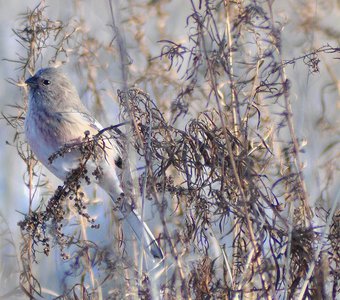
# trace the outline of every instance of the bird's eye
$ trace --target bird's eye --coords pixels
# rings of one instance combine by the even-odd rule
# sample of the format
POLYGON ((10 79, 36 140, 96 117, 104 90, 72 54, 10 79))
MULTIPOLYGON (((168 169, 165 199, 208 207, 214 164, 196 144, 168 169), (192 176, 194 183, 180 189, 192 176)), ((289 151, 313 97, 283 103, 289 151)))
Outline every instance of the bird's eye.
POLYGON ((49 80, 45 79, 44 81, 43 79, 43 84, 45 85, 49 85, 51 82, 49 80))

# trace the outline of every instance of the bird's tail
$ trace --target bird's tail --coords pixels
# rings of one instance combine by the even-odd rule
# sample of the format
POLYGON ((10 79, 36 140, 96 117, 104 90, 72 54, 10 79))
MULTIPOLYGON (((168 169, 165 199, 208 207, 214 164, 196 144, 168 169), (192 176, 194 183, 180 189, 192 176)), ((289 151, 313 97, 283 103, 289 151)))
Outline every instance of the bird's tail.
POLYGON ((157 241, 149 228, 146 223, 142 221, 140 217, 135 210, 132 209, 129 205, 125 204, 123 209, 120 210, 123 217, 122 221, 130 227, 135 235, 139 243, 143 245, 143 247, 150 256, 157 259, 163 259, 164 255, 157 241))
POLYGON ((157 241, 149 228, 146 223, 145 224, 133 209, 128 215, 124 216, 124 218, 123 222, 126 222, 130 227, 134 233, 139 243, 143 243, 143 246, 146 251, 154 258, 161 259, 163 259, 163 253, 157 241))

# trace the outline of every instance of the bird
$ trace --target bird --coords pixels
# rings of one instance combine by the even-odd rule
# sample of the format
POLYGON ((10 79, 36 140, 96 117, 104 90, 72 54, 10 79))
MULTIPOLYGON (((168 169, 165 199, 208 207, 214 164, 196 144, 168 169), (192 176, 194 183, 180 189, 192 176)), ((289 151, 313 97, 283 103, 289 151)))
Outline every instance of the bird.
MULTIPOLYGON (((91 114, 82 102, 76 89, 65 73, 59 68, 47 67, 39 70, 25 81, 28 87, 28 106, 24 126, 26 138, 31 150, 39 161, 58 178, 65 181, 70 173, 78 167, 83 155, 80 150, 72 147, 62 155, 54 157, 53 161, 50 157, 65 146, 78 144, 83 141, 85 135, 95 136, 104 128, 91 114)), ((117 172, 122 163, 121 150, 117 143, 112 137, 108 137, 105 143, 105 148, 102 155, 94 161, 88 161, 86 167, 89 175, 100 168, 100 175, 96 174, 94 181, 110 196, 113 202, 117 204, 120 196, 124 195, 119 177, 117 172)), ((132 204, 125 203, 119 208, 123 223, 128 225, 149 256, 153 259, 163 259, 164 255, 157 241, 146 223, 142 221, 132 204)))

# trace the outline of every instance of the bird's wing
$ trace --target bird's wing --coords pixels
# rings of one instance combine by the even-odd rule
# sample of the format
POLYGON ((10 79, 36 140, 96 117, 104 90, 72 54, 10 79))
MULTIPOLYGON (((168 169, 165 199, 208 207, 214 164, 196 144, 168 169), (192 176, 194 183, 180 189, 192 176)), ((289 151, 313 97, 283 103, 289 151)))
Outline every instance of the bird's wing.
MULTIPOLYGON (((69 142, 76 141, 85 137, 88 132, 90 137, 96 136, 104 127, 93 117, 89 113, 85 112, 80 112, 72 111, 70 112, 60 112, 65 120, 67 122, 72 124, 72 126, 68 126, 68 128, 72 128, 72 131, 69 136, 72 136, 72 140, 68 141, 69 142)), ((97 137, 100 138, 105 142, 105 146, 109 152, 110 151, 112 156, 115 161, 119 160, 120 154, 120 149, 113 137, 108 131, 101 133, 101 135, 97 137)))

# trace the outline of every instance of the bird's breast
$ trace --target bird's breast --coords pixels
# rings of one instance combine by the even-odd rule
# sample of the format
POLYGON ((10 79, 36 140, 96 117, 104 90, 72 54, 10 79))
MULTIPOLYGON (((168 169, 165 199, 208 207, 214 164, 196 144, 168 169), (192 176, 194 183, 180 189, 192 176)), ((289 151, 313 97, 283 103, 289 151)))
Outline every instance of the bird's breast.
POLYGON ((25 120, 25 132, 27 141, 38 160, 55 175, 61 179, 64 180, 67 174, 73 167, 77 167, 79 160, 79 154, 73 153, 69 153, 62 157, 58 157, 51 163, 49 159, 51 155, 55 153, 63 146, 73 139, 74 139, 74 135, 70 135, 71 129, 67 129, 58 115, 54 116, 44 113, 44 111, 33 111, 29 110, 25 120))

